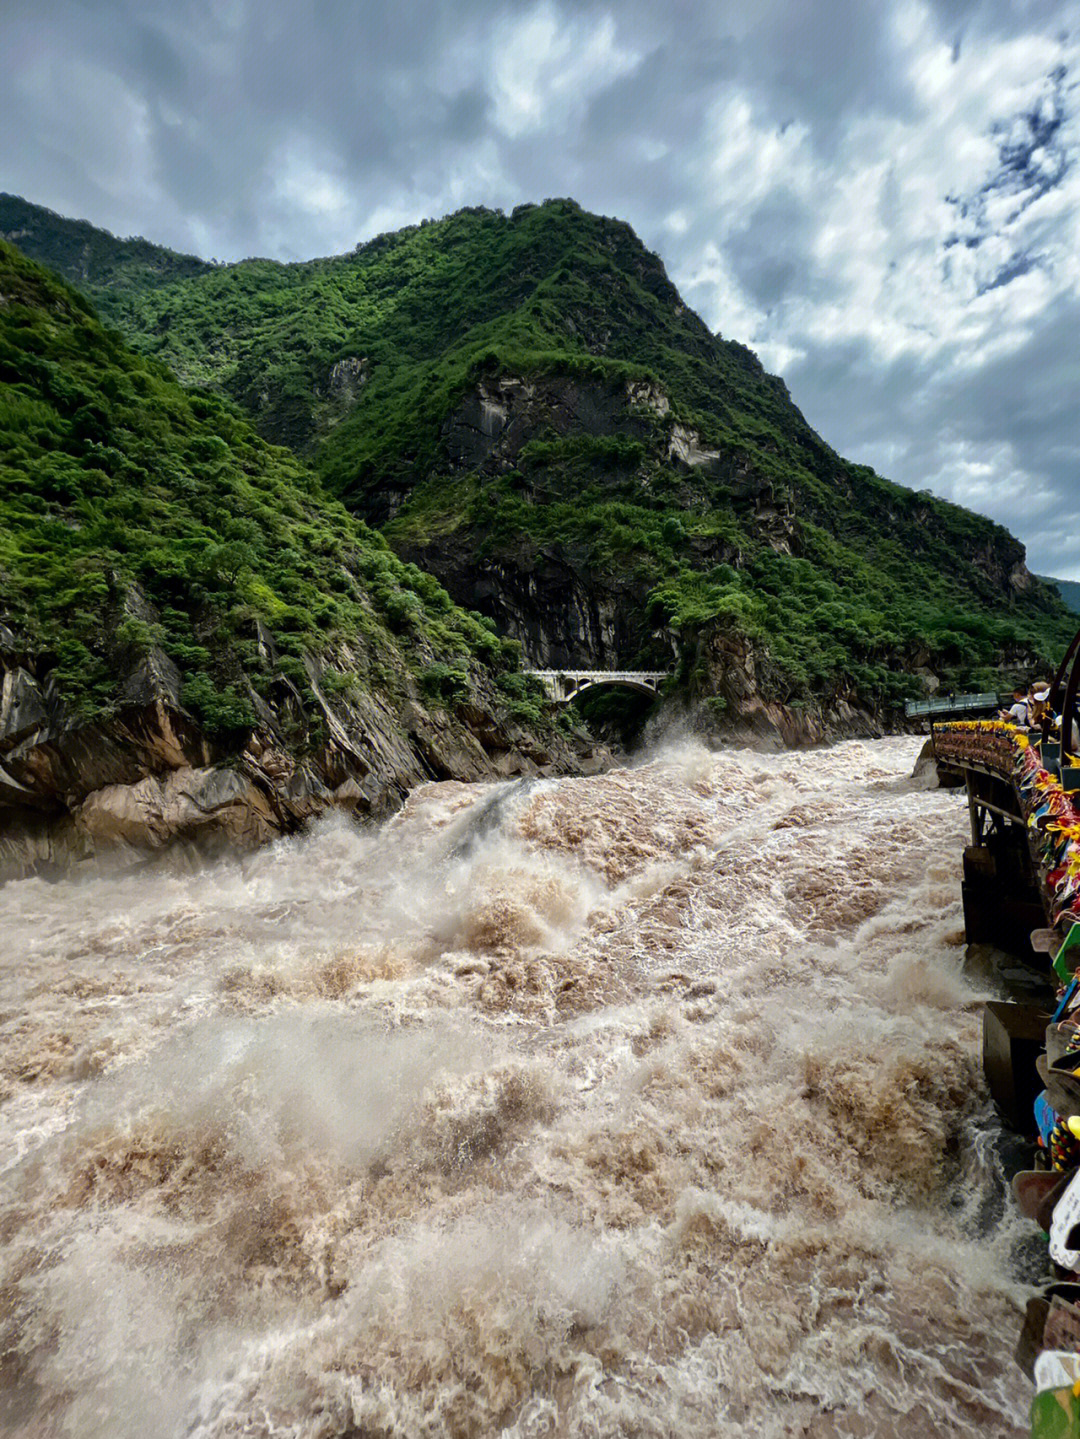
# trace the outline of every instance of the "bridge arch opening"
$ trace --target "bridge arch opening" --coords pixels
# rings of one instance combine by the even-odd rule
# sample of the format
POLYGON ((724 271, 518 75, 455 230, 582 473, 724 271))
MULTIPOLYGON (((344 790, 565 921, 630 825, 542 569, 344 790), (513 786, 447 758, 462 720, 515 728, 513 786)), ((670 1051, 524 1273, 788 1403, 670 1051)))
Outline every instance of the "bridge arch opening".
POLYGON ((644 682, 630 679, 614 678, 601 680, 593 679, 584 680, 579 683, 571 680, 566 683, 567 693, 557 702, 567 704, 591 693, 607 690, 618 689, 646 696, 651 701, 658 698, 658 689, 644 682))
POLYGON ((671 675, 670 671, 614 669, 599 670, 533 669, 524 671, 542 686, 550 702, 564 709, 572 708, 595 734, 625 745, 638 737, 661 694, 661 688, 671 675))
POLYGON ((659 695, 656 689, 640 681, 610 680, 589 680, 582 683, 576 691, 561 702, 560 708, 581 720, 593 734, 607 743, 623 749, 630 748, 640 740, 648 720, 654 711, 659 695))
POLYGON ((534 668, 523 671, 541 683, 551 702, 563 703, 592 686, 617 686, 633 689, 654 696, 658 694, 662 683, 670 677, 670 672, 614 669, 598 670, 549 670, 534 668))

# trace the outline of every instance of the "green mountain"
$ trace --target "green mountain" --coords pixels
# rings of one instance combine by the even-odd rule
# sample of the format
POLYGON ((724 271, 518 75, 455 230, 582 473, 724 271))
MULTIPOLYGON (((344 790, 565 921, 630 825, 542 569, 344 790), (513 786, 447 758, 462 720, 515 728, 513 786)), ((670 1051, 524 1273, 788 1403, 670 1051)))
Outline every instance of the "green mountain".
POLYGON ((1064 603, 1070 612, 1080 615, 1080 582, 1061 580, 1045 576, 1039 576, 1042 582, 1055 588, 1061 596, 1064 603))
POLYGON ((143 289, 171 280, 210 273, 215 266, 194 257, 182 255, 139 238, 121 240, 87 222, 67 219, 15 196, 0 194, 0 235, 32 257, 47 249, 49 266, 75 285, 89 289, 112 285, 143 289))
POLYGON ((684 687, 740 712, 750 705, 881 707, 920 690, 931 672, 947 686, 994 683, 1020 665, 1052 662, 1070 625, 1058 593, 1026 572, 1023 547, 999 526, 923 492, 913 493, 837 456, 809 427, 782 384, 743 346, 710 333, 628 226, 556 200, 503 213, 471 209, 373 240, 347 255, 288 266, 260 259, 210 267, 163 252, 155 263, 141 242, 115 241, 18 200, 0 199, 0 232, 81 283, 133 346, 246 410, 262 432, 310 459, 327 489, 384 533, 397 553, 435 573, 456 601, 483 612, 541 665, 576 667, 679 665, 684 687))
POLYGON ((158 360, 133 353, 117 332, 103 327, 82 295, 0 240, 0 831, 0 867, 24 867, 97 840, 155 842, 211 823, 233 841, 239 828, 256 840, 330 804, 378 812, 426 777, 526 772, 569 753, 519 672, 519 647, 455 605, 434 579, 395 557, 383 538, 344 510, 291 452, 268 444, 229 406, 213 395, 185 391, 158 360), (161 781, 127 800, 102 798, 107 786, 136 786, 154 775, 161 781), (186 771, 182 797, 170 792, 164 776, 186 771))

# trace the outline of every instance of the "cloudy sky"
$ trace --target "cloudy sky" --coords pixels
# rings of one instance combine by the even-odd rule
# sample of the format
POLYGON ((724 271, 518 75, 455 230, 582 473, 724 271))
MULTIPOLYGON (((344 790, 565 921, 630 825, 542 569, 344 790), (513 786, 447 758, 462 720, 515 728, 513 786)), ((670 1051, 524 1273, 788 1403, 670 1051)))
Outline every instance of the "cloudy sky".
POLYGON ((573 0, 113 0, 4 0, 0 7, 0 187, 76 217, 218 259, 263 254, 286 259, 338 252, 376 233, 473 203, 499 207, 568 194, 588 208, 628 219, 712 328, 752 345, 835 449, 915 488, 928 488, 995 517, 1025 541, 1035 571, 1080 579, 1080 5, 1029 0, 646 0, 573 0))

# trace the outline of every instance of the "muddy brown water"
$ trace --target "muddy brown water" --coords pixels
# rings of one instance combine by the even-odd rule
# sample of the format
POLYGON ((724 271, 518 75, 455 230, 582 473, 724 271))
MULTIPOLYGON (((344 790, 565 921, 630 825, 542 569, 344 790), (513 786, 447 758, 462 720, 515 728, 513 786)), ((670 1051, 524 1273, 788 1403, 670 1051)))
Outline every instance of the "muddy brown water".
POLYGON ((1011 1358, 1025 1294, 1014 1263, 1023 1225, 992 1199, 999 1182, 978 1059, 981 998, 964 979, 958 873, 967 817, 956 794, 923 790, 907 779, 921 741, 905 737, 774 757, 674 745, 647 762, 598 777, 504 788, 432 784, 378 831, 328 821, 304 837, 192 874, 163 867, 12 884, 0 891, 0 1428, 19 1439, 427 1436, 900 1436, 1022 1434, 1030 1390, 1011 1358))

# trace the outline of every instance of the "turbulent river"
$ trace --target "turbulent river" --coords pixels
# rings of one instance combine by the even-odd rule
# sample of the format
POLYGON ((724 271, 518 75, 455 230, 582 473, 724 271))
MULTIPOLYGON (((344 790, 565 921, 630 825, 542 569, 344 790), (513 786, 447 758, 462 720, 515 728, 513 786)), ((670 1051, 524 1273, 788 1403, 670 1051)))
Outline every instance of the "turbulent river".
POLYGON ((674 745, 645 762, 598 777, 501 786, 429 785, 378 831, 327 821, 302 838, 191 873, 160 865, 0 889, 0 1430, 19 1439, 383 1438, 387 1436, 901 1436, 1023 1434, 1029 1388, 1011 1358, 1025 1295, 1013 1262, 1021 1229, 1003 1202, 979 1060, 981 991, 965 980, 958 876, 967 815, 957 794, 926 790, 908 778, 920 742, 906 737, 775 756, 674 745))

